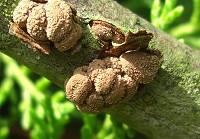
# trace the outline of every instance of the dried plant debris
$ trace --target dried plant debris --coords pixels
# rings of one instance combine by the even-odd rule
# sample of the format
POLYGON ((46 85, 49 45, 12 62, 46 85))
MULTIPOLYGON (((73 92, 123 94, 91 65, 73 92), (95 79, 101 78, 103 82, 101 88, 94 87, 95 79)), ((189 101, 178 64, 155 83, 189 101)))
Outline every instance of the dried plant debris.
POLYGON ((47 49, 47 47, 50 47, 49 43, 53 43, 56 48, 61 52, 69 50, 75 46, 77 42, 80 38, 82 33, 82 27, 77 23, 73 20, 76 18, 71 9, 69 5, 63 0, 53 0, 49 1, 45 0, 21 0, 21 1, 14 11, 13 14, 13 21, 10 27, 10 31, 14 35, 33 48, 41 51, 46 54, 50 54, 50 48, 47 49))
POLYGON ((104 21, 98 20, 93 20, 89 22, 91 29, 95 34, 96 35, 100 38, 100 40, 105 42, 106 43, 111 43, 111 42, 120 44, 124 42, 125 40, 125 36, 120 29, 109 23, 104 21))
POLYGON ((94 20, 90 22, 90 26, 93 33, 94 32, 97 37, 98 35, 101 45, 102 43, 102 49, 99 54, 99 58, 103 58, 109 56, 119 56, 125 52, 129 50, 133 50, 146 49, 150 41, 153 37, 153 34, 151 33, 147 33, 146 30, 141 30, 136 33, 135 34, 129 31, 125 36, 120 29, 113 25, 107 22, 98 20, 94 20))
POLYGON ((137 51, 132 51, 124 53, 119 57, 107 57, 103 59, 95 59, 87 66, 80 67, 75 70, 73 76, 66 82, 65 87, 66 94, 69 99, 76 104, 77 108, 81 111, 87 113, 97 113, 101 112, 104 108, 108 108, 122 102, 129 100, 136 92, 139 84, 146 84, 152 81, 156 74, 160 64, 160 58, 154 54, 150 54, 137 51))
POLYGON ((34 50, 38 50, 42 52, 43 53, 48 55, 50 51, 50 47, 49 47, 51 43, 50 41, 39 41, 34 39, 25 32, 17 25, 15 23, 11 23, 10 26, 10 28, 9 33, 18 37, 24 44, 30 48, 33 48, 34 50))

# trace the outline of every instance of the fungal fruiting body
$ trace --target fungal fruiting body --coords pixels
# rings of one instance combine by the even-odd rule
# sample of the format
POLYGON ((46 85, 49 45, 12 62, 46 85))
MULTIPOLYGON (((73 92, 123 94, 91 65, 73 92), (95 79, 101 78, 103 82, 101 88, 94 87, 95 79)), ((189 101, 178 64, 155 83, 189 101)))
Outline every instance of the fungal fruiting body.
MULTIPOLYGON (((77 42, 80 38, 82 33, 82 28, 79 24, 74 21, 75 16, 73 15, 72 10, 68 4, 63 0, 51 0, 47 2, 47 0, 22 0, 15 9, 13 13, 13 18, 14 24, 20 28, 22 33, 22 31, 27 34, 27 35, 33 39, 34 39, 34 43, 38 43, 39 44, 49 42, 53 42, 55 47, 60 51, 63 52, 68 50, 75 46, 77 42)), ((25 39, 26 41, 25 35, 23 38, 19 38, 26 42, 25 39)), ((18 34, 14 34, 14 35, 19 36, 18 34)))
POLYGON ((103 59, 95 59, 87 66, 80 67, 75 70, 73 76, 66 82, 65 87, 66 94, 69 99, 76 104, 77 108, 81 111, 87 113, 96 113, 101 112, 104 108, 108 108, 122 102, 129 100, 136 92, 139 84, 147 84, 153 80, 159 67, 160 63, 160 58, 153 54, 149 54, 137 51, 130 51, 132 52, 127 52, 123 54, 119 57, 107 57, 103 59))

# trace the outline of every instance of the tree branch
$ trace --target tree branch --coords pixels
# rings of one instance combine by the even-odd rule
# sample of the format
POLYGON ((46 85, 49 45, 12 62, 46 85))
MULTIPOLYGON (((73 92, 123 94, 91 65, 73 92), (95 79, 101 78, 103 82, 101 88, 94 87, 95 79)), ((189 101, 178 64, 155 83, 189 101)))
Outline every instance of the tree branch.
MULTIPOLYGON (((16 38, 9 35, 2 29, 0 33, 1 37, 0 42, 0 51, 4 53, 28 67, 37 73, 47 78, 59 86, 63 88, 64 80, 72 75, 74 69, 80 66, 85 65, 98 56, 94 53, 100 47, 88 29, 87 23, 91 20, 101 20, 109 22, 126 32, 130 31, 134 32, 140 29, 144 29, 149 32, 153 33, 154 37, 149 47, 159 49, 163 55, 161 68, 160 68, 154 81, 151 83, 143 87, 144 92, 139 92, 129 101, 107 110, 106 112, 138 131, 152 138, 162 138, 166 139, 177 138, 200 138, 200 59, 200 52, 192 49, 189 47, 154 27, 148 22, 127 10, 114 1, 108 0, 66 0, 71 6, 71 7, 77 11, 77 15, 83 20, 83 33, 81 41, 82 46, 81 51, 73 55, 69 55, 69 53, 62 53, 53 48, 51 54, 48 56, 28 48, 20 43, 16 38)), ((4 20, 3 28, 7 28, 8 21, 4 20)), ((5 15, 4 18, 8 19, 5 15)))

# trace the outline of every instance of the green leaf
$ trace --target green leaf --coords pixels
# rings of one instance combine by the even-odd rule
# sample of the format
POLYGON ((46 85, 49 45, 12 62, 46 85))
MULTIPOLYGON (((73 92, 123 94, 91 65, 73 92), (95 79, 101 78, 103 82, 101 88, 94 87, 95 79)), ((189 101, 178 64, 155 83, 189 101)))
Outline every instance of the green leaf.
POLYGON ((3 127, 0 127, 0 139, 6 139, 8 137, 9 133, 9 127, 5 126, 1 126, 3 127))
POLYGON ((154 0, 154 3, 152 4, 151 11, 151 20, 152 24, 158 28, 163 29, 161 30, 166 30, 168 26, 174 22, 183 12, 184 10, 183 6, 179 6, 175 7, 176 5, 177 0, 166 0, 163 6, 163 4, 162 4, 160 0, 154 0))
POLYGON ((88 125, 84 125, 81 129, 81 139, 93 139, 93 132, 90 126, 88 125))
POLYGON ((163 21, 166 23, 164 24, 170 24, 182 14, 184 9, 183 6, 177 6, 174 10, 170 11, 166 16, 163 21))
POLYGON ((23 111, 21 119, 21 124, 24 130, 29 130, 31 128, 32 124, 32 118, 31 120, 32 117, 30 115, 30 111, 28 110, 24 111, 23 111))
POLYGON ((13 87, 14 84, 12 78, 5 78, 0 85, 0 108, 2 105, 6 100, 9 96, 10 95, 11 95, 13 91, 11 90, 15 87, 13 87))

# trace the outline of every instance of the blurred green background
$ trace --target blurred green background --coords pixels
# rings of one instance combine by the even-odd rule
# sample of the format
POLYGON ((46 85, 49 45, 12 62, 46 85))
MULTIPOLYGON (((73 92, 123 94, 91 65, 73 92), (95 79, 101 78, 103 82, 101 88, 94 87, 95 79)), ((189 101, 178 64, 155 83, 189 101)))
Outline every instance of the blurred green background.
MULTIPOLYGON (((104 114, 94 115, 83 114, 76 110, 75 106, 65 98, 65 93, 59 88, 46 79, 34 73, 30 70, 12 59, 0 53, 0 139, 29 139, 27 138, 36 139, 95 139, 146 139, 148 138, 130 128, 124 124, 117 121, 108 115, 104 114)), ((200 0, 122 0, 118 0, 118 2, 150 22, 158 28, 166 32, 195 49, 200 49, 200 0)), ((4 0, 0 2, 1 14, 8 15, 11 11, 1 9, 6 9, 5 6, 16 7, 11 3, 16 0, 4 0), (5 1, 11 5, 5 5, 5 1)), ((5 29, 0 27, 0 45, 10 44, 9 42, 5 42, 5 29)), ((8 24, 8 19, 1 19, 0 24, 8 24)))

